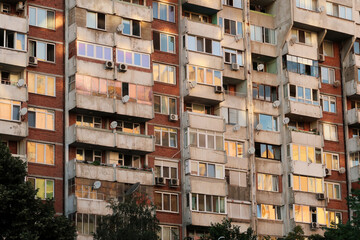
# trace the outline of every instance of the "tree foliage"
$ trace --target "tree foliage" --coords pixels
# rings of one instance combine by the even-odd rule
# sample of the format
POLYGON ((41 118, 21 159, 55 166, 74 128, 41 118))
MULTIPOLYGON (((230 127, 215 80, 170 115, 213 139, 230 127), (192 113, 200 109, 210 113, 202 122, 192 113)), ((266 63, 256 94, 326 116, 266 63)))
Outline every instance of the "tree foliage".
POLYGON ((145 195, 137 194, 138 195, 132 194, 135 196, 126 197, 124 202, 114 201, 110 201, 110 207, 112 211, 112 214, 103 216, 94 235, 94 239, 99 240, 126 240, 130 239, 135 240, 157 240, 158 238, 157 234, 160 229, 158 220, 155 213, 155 207, 145 195))
POLYGON ((209 234, 206 236, 202 237, 202 240, 217 240, 221 237, 225 237, 223 238, 227 240, 233 239, 242 240, 256 240, 258 236, 256 236, 251 228, 248 228, 246 232, 241 233, 240 231, 240 227, 238 226, 232 226, 231 221, 228 219, 224 218, 221 223, 217 223, 213 224, 212 222, 210 229, 209 227, 209 234))
POLYGON ((63 216, 55 216, 55 212, 52 200, 43 201, 35 197, 37 192, 29 182, 25 182, 26 172, 26 165, 21 159, 12 157, 9 150, 4 144, 0 144, 0 233, 0 239, 13 240, 30 240, 73 240, 76 236, 76 231, 75 227, 68 219, 63 216))

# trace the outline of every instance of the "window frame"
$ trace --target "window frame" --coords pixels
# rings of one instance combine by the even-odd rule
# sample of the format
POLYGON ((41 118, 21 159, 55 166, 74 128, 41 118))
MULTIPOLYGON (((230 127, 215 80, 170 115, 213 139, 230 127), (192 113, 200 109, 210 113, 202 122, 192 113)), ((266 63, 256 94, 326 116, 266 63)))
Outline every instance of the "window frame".
POLYGON ((158 114, 168 115, 173 114, 177 114, 177 98, 175 97, 168 96, 156 94, 154 94, 154 112, 158 114), (156 98, 159 97, 159 102, 160 112, 157 112, 155 106, 155 98, 156 98), (162 112, 163 108, 163 98, 166 98, 166 100, 165 100, 168 106, 167 108, 167 112, 162 112), (174 111, 171 111, 171 107, 170 100, 175 100, 175 106, 174 111))
POLYGON ((81 114, 77 114, 76 117, 76 126, 81 127, 89 128, 102 129, 102 119, 101 117, 85 115, 81 114), (87 126, 84 121, 84 117, 88 117, 92 118, 92 123, 90 123, 94 126, 87 126), (100 127, 96 127, 95 128, 96 124, 100 124, 100 127), (78 122, 78 117, 81 117, 81 121, 79 121, 78 122), (94 120, 99 119, 100 119, 100 122, 97 122, 94 120), (79 124, 77 123, 79 122, 79 124))
POLYGON ((335 142, 339 141, 338 134, 338 126, 335 124, 324 123, 323 122, 322 127, 323 132, 324 140, 331 141, 337 141, 335 142), (335 138, 333 138, 332 139, 333 133, 334 135, 333 130, 335 131, 335 138), (326 128, 331 132, 327 133, 326 133, 325 128, 326 128), (329 133, 330 138, 327 138, 327 136, 329 133))
POLYGON ((341 192, 341 185, 339 183, 329 182, 324 182, 325 188, 326 197, 333 200, 340 200, 342 199, 341 192), (332 188, 332 193, 333 197, 330 197, 329 194, 328 190, 329 186, 332 188), (337 199, 336 194, 337 196, 336 191, 336 186, 338 187, 338 191, 339 195, 337 199))
POLYGON ((154 126, 155 139, 156 139, 156 133, 157 131, 160 135, 160 143, 158 144, 156 143, 157 141, 155 140, 155 145, 158 146, 165 147, 176 148, 178 147, 178 130, 174 128, 167 128, 154 126), (168 139, 168 146, 164 146, 163 143, 163 141, 162 134, 164 132, 168 133, 169 138, 168 139), (171 146, 171 134, 175 134, 175 146, 171 146))
POLYGON ((76 154, 75 156, 77 161, 92 162, 98 161, 101 162, 102 158, 103 155, 101 150, 91 149, 80 148, 76 148, 76 154), (87 161, 86 158, 86 151, 92 151, 92 161, 87 161), (81 155, 77 153, 79 152, 77 151, 81 151, 82 159, 78 159, 78 155, 81 155), (96 152, 100 152, 100 156, 99 154, 96 154, 96 152), (99 158, 101 159, 97 159, 98 158, 99 158))
POLYGON ((34 126, 30 126, 30 120, 29 122, 29 124, 28 122, 30 128, 35 128, 44 130, 55 131, 55 111, 42 108, 38 108, 30 107, 28 109, 28 119, 29 120, 30 116, 30 114, 34 114, 34 126), (45 127, 36 127, 37 123, 37 113, 44 113, 45 115, 45 127), (51 125, 48 129, 48 116, 52 117, 52 127, 51 125))
POLYGON ((257 191, 275 192, 280 192, 279 185, 279 176, 277 175, 261 173, 257 173, 257 191), (265 186, 266 184, 266 180, 264 179, 269 177, 271 177, 271 186, 270 188, 273 190, 265 190, 270 186, 265 186), (261 182, 261 179, 265 180, 261 182))
POLYGON ((316 148, 318 147, 304 145, 291 143, 291 144, 288 145, 288 148, 290 148, 290 157, 292 161, 300 161, 308 163, 321 164, 323 165, 324 161, 321 148, 316 148), (306 161, 302 161, 301 158, 301 147, 305 147, 306 149, 306 161), (310 157, 309 156, 309 148, 313 148, 314 150, 314 162, 309 161, 310 157), (316 158, 317 154, 317 151, 321 151, 320 152, 321 163, 318 163, 316 158), (294 152, 293 150, 296 145, 298 154, 297 158, 298 158, 297 160, 294 156, 294 152))
POLYGON ((55 151, 56 153, 56 148, 54 144, 41 143, 32 141, 27 141, 26 147, 27 151, 28 161, 29 162, 37 164, 41 164, 51 166, 55 166, 56 162, 55 151), (53 150, 52 158, 53 156, 53 162, 52 164, 46 163, 47 161, 46 156, 47 158, 47 154, 46 152, 47 146, 51 146, 53 150), (44 154, 43 156, 44 162, 38 162, 38 145, 43 145, 44 152, 42 153, 44 154), (32 144, 30 143, 35 144, 35 151, 34 153, 30 153, 29 150, 29 144, 32 144), (32 154, 34 154, 33 158, 31 158, 32 154), (31 159, 33 159, 36 161, 31 161, 31 159))
MULTIPOLYGON (((157 212, 162 212, 175 213, 179 213, 179 194, 175 193, 167 192, 163 192, 155 191, 154 196, 154 202, 156 202, 155 197, 156 194, 161 194, 161 209, 156 209, 157 212), (170 210, 165 210, 164 209, 164 195, 169 195, 169 202, 170 210), (176 205, 177 203, 176 209, 177 209, 176 211, 172 211, 171 208, 172 210, 171 196, 176 196, 176 201, 177 199, 176 205)), ((156 203, 155 204, 156 206, 156 203)))
POLYGON ((28 89, 30 93, 38 94, 39 95, 54 97, 56 97, 56 77, 54 76, 39 74, 32 72, 28 72, 28 89), (40 76, 44 78, 45 78, 45 94, 40 93, 36 92, 38 91, 38 77, 40 76), (54 95, 47 94, 49 93, 48 88, 49 78, 52 78, 54 81, 54 90, 53 88, 54 95), (33 83, 30 83, 30 75, 33 75, 34 81, 33 83), (33 89, 34 91, 32 92, 31 89, 30 85, 34 84, 33 89))
POLYGON ((169 22, 175 23, 176 21, 176 7, 175 5, 162 2, 157 1, 153 1, 152 5, 153 11, 153 15, 155 20, 156 19, 169 22), (161 8, 160 5, 165 5, 166 7, 166 19, 162 19, 161 16, 160 12, 161 8), (174 16, 174 18, 172 22, 170 19, 170 10, 171 6, 173 8, 174 16), (158 5, 157 6, 157 14, 154 14, 155 9, 154 4, 158 5))
POLYGON ((192 35, 184 35, 184 37, 186 40, 185 42, 187 51, 192 51, 215 56, 221 57, 223 56, 222 53, 221 45, 220 41, 215 40, 208 38, 192 35), (195 48, 193 49, 189 47, 189 38, 194 38, 195 40, 195 48), (203 51, 198 50, 198 38, 202 39, 202 41, 203 51), (207 51, 206 46, 206 41, 211 41, 211 53, 207 51), (214 47, 214 43, 218 44, 219 49, 215 49, 214 47), (220 51, 219 52, 219 54, 216 54, 216 50, 220 51))
POLYGON ((223 76, 222 71, 217 70, 209 68, 202 67, 188 64, 187 66, 186 64, 186 76, 188 81, 195 81, 198 84, 206 85, 211 86, 222 86, 223 80, 223 76), (212 73, 212 84, 208 84, 207 81, 207 75, 210 70, 212 73), (194 75, 195 79, 192 79, 190 80, 190 68, 193 68, 194 70, 194 75), (216 73, 220 74, 220 84, 216 84, 216 73), (199 71, 203 71, 204 82, 199 81, 201 73, 199 75, 199 71), (203 70, 198 70, 201 69, 203 70))
POLYGON ((36 182, 39 178, 39 180, 44 180, 44 193, 45 195, 43 197, 38 195, 39 191, 37 192, 36 197, 37 198, 39 198, 43 200, 48 199, 55 199, 55 180, 53 179, 41 178, 33 177, 29 176, 28 178, 27 176, 27 181, 33 181, 35 190, 39 189, 40 188, 36 188, 36 182), (54 195, 50 198, 48 198, 46 197, 47 191, 47 182, 52 182, 52 195, 54 195))
POLYGON ((122 63, 127 65, 141 68, 150 69, 151 67, 151 58, 150 54, 137 52, 117 48, 116 51, 116 63, 122 63), (137 54, 140 58, 140 65, 137 65, 135 61, 135 57, 137 54), (127 54, 131 54, 131 63, 127 62, 126 56, 127 54), (121 61, 120 56, 120 52, 122 52, 123 57, 123 61, 121 61), (147 62, 145 61, 148 61, 148 65, 146 64, 147 62))
POLYGON ((226 140, 224 140, 224 146, 226 154, 229 157, 244 158, 245 156, 244 152, 245 148, 245 143, 240 141, 226 140), (235 154, 236 156, 229 155, 229 151, 228 149, 229 144, 235 144, 235 154), (238 148, 239 150, 239 145, 242 149, 242 153, 240 155, 238 150, 238 148))
POLYGON ((268 204, 257 204, 257 218, 260 219, 273 220, 278 221, 282 221, 282 207, 280 206, 268 204), (264 205, 265 209, 267 207, 269 210, 270 212, 270 208, 273 208, 275 212, 275 219, 270 218, 270 216, 268 213, 269 217, 267 218, 263 217, 262 215, 263 211, 262 210, 264 205))
POLYGON ((0 118, 0 120, 4 120, 11 121, 21 122, 22 116, 21 118, 20 111, 22 104, 20 101, 9 100, 0 98, 0 104, 6 104, 10 105, 11 112, 10 113, 10 119, 6 119, 0 118), (18 113, 19 119, 13 119, 14 115, 14 107, 18 107, 19 112, 18 113))
POLYGON ((324 112, 333 113, 337 113, 336 102, 336 98, 335 96, 325 95, 321 95, 320 97, 321 101, 322 111, 324 112), (327 101, 327 109, 330 111, 326 111, 325 108, 325 101, 327 101), (331 108, 333 102, 334 104, 334 111, 331 111, 331 108))
POLYGON ((157 63, 153 62, 153 81, 170 84, 172 85, 176 85, 177 83, 176 66, 169 65, 165 64, 157 63), (167 76, 166 79, 168 80, 167 82, 161 81, 161 68, 162 66, 165 67, 166 70, 165 71, 167 76), (170 82, 171 76, 173 72, 173 76, 174 82, 170 82), (157 68, 157 73, 155 73, 155 68, 157 68), (172 71, 170 70, 169 72, 169 69, 172 69, 172 71), (156 75, 158 76, 156 80, 156 75))
POLYGON ((33 46, 34 43, 35 45, 36 52, 35 54, 34 49, 31 50, 29 49, 30 55, 31 56, 36 57, 38 61, 41 61, 49 63, 56 63, 56 45, 57 44, 48 42, 35 40, 33 39, 29 39, 29 48, 33 46), (46 59, 41 59, 37 56, 38 46, 39 43, 46 44, 45 55, 46 55, 46 59), (54 49, 54 61, 48 60, 48 45, 52 45, 54 49))
POLYGON ((27 34, 9 30, 7 29, 0 29, 0 31, 3 31, 4 37, 3 41, 4 45, 2 47, 0 44, 0 48, 3 48, 17 51, 26 52, 27 52, 27 34), (12 33, 14 34, 13 41, 12 43, 14 47, 12 48, 7 46, 7 42, 8 33, 12 33), (18 35, 22 35, 24 36, 24 40, 22 43, 24 46, 24 48, 22 49, 17 48, 17 45, 18 35))
POLYGON ((333 68, 328 67, 320 66, 320 72, 321 78, 321 82, 325 84, 334 84, 335 80, 335 69, 333 68), (326 74, 328 79, 324 81, 324 76, 322 75, 325 75, 325 71, 327 74, 326 74))
POLYGON ((29 6, 29 25, 32 26, 42 28, 53 30, 57 29, 56 28, 56 11, 43 8, 41 8, 33 6, 29 6), (38 19, 38 9, 46 11, 46 15, 45 22, 46 27, 43 27, 39 26, 38 19), (54 17, 53 22, 54 20, 54 26, 52 27, 48 27, 48 12, 52 12, 54 17), (31 22, 31 9, 34 9, 35 11, 35 25, 32 25, 31 22))
POLYGON ((129 33, 124 33, 124 30, 122 30, 122 34, 127 36, 138 37, 136 38, 141 38, 141 21, 130 19, 124 18, 123 17, 122 22, 125 26, 125 21, 129 21, 128 22, 130 29, 129 28, 130 33, 128 34, 129 33), (134 32, 134 24, 138 24, 139 26, 139 35, 135 35, 134 32))
POLYGON ((212 163, 202 162, 203 161, 188 160, 189 168, 190 175, 193 176, 209 178, 218 179, 225 179, 225 166, 221 164, 212 163), (214 165, 214 171, 215 177, 213 177, 209 176, 209 165, 214 165), (200 172, 200 164, 205 164, 205 166, 206 170, 205 175, 201 175, 200 172), (217 176, 217 167, 222 168, 222 176, 217 176), (193 174, 192 167, 193 165, 191 164, 193 164, 197 165, 197 169, 196 174, 193 174))
POLYGON ((193 193, 189 193, 189 203, 190 211, 197 212, 203 212, 219 214, 227 214, 227 197, 225 196, 210 195, 204 194, 193 193), (199 208, 199 195, 203 195, 204 197, 204 211, 200 211, 199 208), (210 197, 211 201, 211 207, 212 211, 207 211, 207 205, 206 201, 207 197, 210 197), (218 204, 219 210, 219 212, 215 211, 213 211, 214 201, 215 197, 217 199, 215 200, 218 204), (221 212, 221 198, 223 198, 224 206, 224 212, 221 212), (193 197, 195 197, 196 201, 196 206, 193 206, 192 201, 193 203, 193 197))
POLYGON ((325 190, 324 179, 322 178, 313 177, 300 175, 290 174, 292 175, 291 184, 293 191, 305 192, 314 193, 324 193, 325 190), (301 183, 301 178, 306 178, 307 185, 306 188, 308 190, 304 191, 301 183), (315 191, 310 191, 311 179, 314 179, 314 183, 315 191), (318 187, 318 183, 319 179, 321 182, 321 188, 319 191, 318 187), (295 178, 298 178, 297 182, 299 183, 299 186, 295 186, 295 178))
POLYGON ((210 149, 218 151, 224 151, 224 133, 217 132, 213 131, 204 130, 191 128, 187 128, 185 132, 185 137, 187 141, 187 147, 194 147, 199 148, 206 149, 210 149), (200 134, 205 135, 205 147, 200 146, 199 141, 199 136, 200 134), (190 134, 196 134, 196 146, 191 145, 190 138, 190 134), (208 145, 209 145, 208 142, 209 136, 214 138, 214 146, 213 148, 209 148, 208 145), (217 149, 217 137, 221 137, 222 139, 221 143, 222 145, 222 149, 217 149), (187 138, 186 136, 187 134, 187 138))

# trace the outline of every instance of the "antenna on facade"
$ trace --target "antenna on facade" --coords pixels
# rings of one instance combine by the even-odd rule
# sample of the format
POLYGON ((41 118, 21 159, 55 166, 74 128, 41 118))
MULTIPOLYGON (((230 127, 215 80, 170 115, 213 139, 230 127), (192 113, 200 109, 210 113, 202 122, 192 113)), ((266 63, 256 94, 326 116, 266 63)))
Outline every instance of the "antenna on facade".
POLYGON ((125 196, 131 195, 132 194, 139 188, 140 184, 140 182, 138 182, 134 184, 125 192, 125 196))

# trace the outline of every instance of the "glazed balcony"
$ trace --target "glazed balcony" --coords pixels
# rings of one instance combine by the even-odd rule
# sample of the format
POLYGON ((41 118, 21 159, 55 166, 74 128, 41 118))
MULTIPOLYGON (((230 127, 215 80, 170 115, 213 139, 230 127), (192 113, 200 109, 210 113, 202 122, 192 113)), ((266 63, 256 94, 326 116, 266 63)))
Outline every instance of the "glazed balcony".
POLYGON ((0 94, 1 98, 11 100, 23 102, 27 102, 28 100, 28 90, 26 86, 18 87, 14 85, 12 85, 0 84, 0 94))
POLYGON ((287 131, 287 142, 290 143, 298 144, 303 145, 310 146, 318 148, 322 148, 324 145, 324 141, 322 136, 313 132, 297 130, 293 130, 289 129, 287 131))
POLYGON ((0 136, 3 135, 8 136, 13 139, 19 139, 24 138, 28 136, 28 124, 27 122, 19 121, 15 121, 1 120, 0 118, 0 136))
POLYGON ((182 119, 183 121, 184 127, 190 127, 190 128, 206 130, 220 132, 224 132, 225 130, 225 121, 222 117, 213 115, 203 114, 190 112, 186 111, 183 115, 182 119))
POLYGON ((101 148, 111 150, 125 150, 129 151, 134 154, 143 154, 150 153, 155 151, 155 137, 147 135, 135 134, 120 132, 114 132, 110 130, 105 129, 87 128, 83 127, 79 127, 74 124, 68 128, 68 136, 67 143, 76 146, 100 147, 101 148))

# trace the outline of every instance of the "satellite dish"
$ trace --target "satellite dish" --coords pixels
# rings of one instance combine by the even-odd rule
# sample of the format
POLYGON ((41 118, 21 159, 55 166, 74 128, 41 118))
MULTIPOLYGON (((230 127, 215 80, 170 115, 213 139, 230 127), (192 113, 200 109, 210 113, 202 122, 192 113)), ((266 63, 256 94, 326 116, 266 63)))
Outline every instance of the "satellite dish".
POLYGON ((117 121, 112 121, 110 124, 110 128, 113 129, 115 129, 116 128, 118 124, 117 121))
POLYGON ((240 125, 235 125, 233 128, 234 133, 235 132, 239 130, 240 129, 240 125))
POLYGON ((124 29, 124 25, 122 22, 121 24, 117 26, 116 30, 118 31, 116 32, 122 32, 124 29))
POLYGON ((95 190, 100 188, 101 186, 101 182, 99 181, 95 181, 93 184, 93 189, 95 189, 95 190))
POLYGON ((129 100, 129 95, 126 95, 122 97, 122 101, 123 103, 127 103, 129 100))
POLYGON ((342 166, 339 170, 340 175, 341 174, 344 174, 346 171, 347 170, 343 167, 342 166))
POLYGON ((254 147, 250 147, 248 150, 248 152, 251 156, 252 155, 255 153, 255 148, 254 147))
POLYGON ((125 196, 131 195, 132 194, 139 188, 140 184, 140 182, 138 182, 134 184, 125 192, 125 196))
POLYGON ((19 79, 17 83, 17 87, 19 87, 19 88, 23 86, 24 86, 25 82, 25 80, 23 79, 19 79))
POLYGON ((283 120, 283 124, 286 125, 290 122, 290 119, 287 117, 286 116, 283 120))
POLYGON ((280 106, 280 102, 281 101, 277 100, 273 102, 273 106, 274 108, 278 108, 280 106))
POLYGON ((264 69, 264 64, 258 64, 257 69, 257 71, 263 71, 264 69))
POLYGON ((238 34, 236 35, 235 36, 235 40, 236 42, 240 41, 241 37, 242 36, 238 34))
POLYGON ((195 88, 197 86, 197 82, 195 81, 189 81, 189 84, 190 88, 195 88))
POLYGON ((263 129, 263 128, 262 124, 259 123, 258 125, 257 123, 256 130, 258 130, 258 131, 263 129))
POLYGON ((22 116, 26 114, 28 110, 27 108, 22 108, 20 111, 20 115, 22 116))

